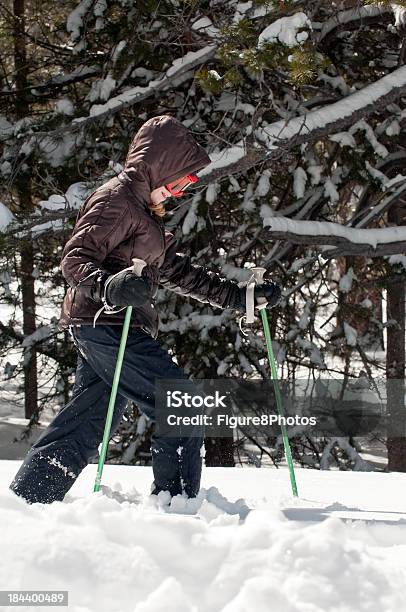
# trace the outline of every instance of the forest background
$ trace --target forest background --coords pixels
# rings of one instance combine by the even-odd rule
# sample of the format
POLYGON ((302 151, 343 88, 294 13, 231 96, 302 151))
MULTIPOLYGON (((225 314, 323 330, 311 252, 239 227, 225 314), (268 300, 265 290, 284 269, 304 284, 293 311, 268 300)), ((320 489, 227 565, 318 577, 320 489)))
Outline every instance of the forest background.
MULTIPOLYGON (((3 0, 0 5, 0 428, 20 417, 19 439, 27 438, 70 400, 77 355, 68 332, 56 329, 66 284, 59 268, 62 249, 71 233, 79 207, 89 193, 120 171, 131 139, 146 119, 163 113, 175 116, 187 126, 212 158, 196 193, 169 207, 164 223, 180 239, 182 251, 190 254, 194 262, 242 283, 249 278, 252 265, 267 267, 267 277, 279 280, 284 290, 282 303, 270 313, 271 331, 281 379, 332 379, 377 390, 377 380, 390 380, 386 402, 398 435, 361 437, 325 436, 314 439, 296 430, 291 439, 295 461, 312 468, 406 470, 405 355, 406 206, 405 143, 406 113, 406 2, 217 0, 60 0, 3 0)), ((202 378, 269 378, 264 342, 259 321, 243 336, 235 314, 161 290, 157 299, 162 321, 159 339, 189 375, 202 378)), ((234 438, 206 440, 206 465, 278 465, 284 458, 280 437, 248 436, 240 430, 234 438)), ((126 417, 109 448, 109 462, 149 465, 151 423, 129 404, 126 417)))

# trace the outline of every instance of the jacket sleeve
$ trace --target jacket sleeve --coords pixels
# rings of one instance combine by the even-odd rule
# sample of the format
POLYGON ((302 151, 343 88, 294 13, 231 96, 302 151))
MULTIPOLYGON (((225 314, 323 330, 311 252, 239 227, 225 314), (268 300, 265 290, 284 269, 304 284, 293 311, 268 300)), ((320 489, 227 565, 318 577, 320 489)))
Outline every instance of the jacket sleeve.
POLYGON ((163 287, 181 295, 187 296, 212 305, 222 308, 235 308, 239 302, 239 287, 236 282, 226 279, 202 266, 192 264, 189 256, 177 252, 178 243, 172 234, 168 232, 166 234, 166 249, 164 262, 160 269, 160 283, 163 287))
POLYGON ((106 190, 92 194, 85 203, 78 215, 72 236, 65 245, 62 255, 61 270, 66 281, 72 287, 80 286, 83 291, 93 298, 93 291, 96 279, 100 279, 100 275, 109 275, 101 266, 107 255, 120 243, 128 238, 132 230, 131 214, 126 203, 110 197, 112 192, 106 190))

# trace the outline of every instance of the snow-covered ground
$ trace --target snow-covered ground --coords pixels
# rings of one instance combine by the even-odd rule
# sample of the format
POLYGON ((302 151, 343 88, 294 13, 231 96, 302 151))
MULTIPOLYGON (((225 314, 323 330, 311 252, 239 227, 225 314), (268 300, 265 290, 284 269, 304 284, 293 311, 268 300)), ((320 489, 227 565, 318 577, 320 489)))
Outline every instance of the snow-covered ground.
POLYGON ((48 506, 37 504, 29 506, 6 488, 18 467, 20 461, 0 461, 0 522, 1 526, 0 589, 69 589, 69 610, 77 612, 253 612, 399 612, 406 609, 406 474, 297 470, 300 500, 291 496, 287 470, 243 468, 204 468, 201 495, 196 501, 176 498, 169 514, 164 493, 155 499, 147 495, 153 475, 150 468, 106 465, 103 476, 104 492, 92 493, 96 465, 88 465, 64 500, 48 506), (196 513, 201 520, 182 515, 185 511, 196 513), (365 520, 345 522, 346 516, 365 520))

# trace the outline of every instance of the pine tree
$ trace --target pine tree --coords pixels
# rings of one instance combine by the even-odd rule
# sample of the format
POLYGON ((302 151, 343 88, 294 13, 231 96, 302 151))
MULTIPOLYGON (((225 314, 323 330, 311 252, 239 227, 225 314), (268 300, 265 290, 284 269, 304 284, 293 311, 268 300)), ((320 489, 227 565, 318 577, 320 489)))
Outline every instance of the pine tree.
MULTIPOLYGON (((26 416, 32 417, 51 405, 55 411, 70 395, 76 356, 67 334, 56 329, 60 306, 66 287, 59 269, 61 251, 72 230, 78 208, 88 193, 119 171, 132 137, 147 118, 164 113, 173 114, 187 125, 212 157, 224 160, 203 180, 201 189, 164 218, 195 262, 241 282, 249 277, 249 266, 266 265, 269 277, 279 279, 287 295, 271 315, 271 328, 282 377, 289 379, 337 374, 358 377, 362 368, 372 383, 383 364, 368 349, 388 333, 387 370, 404 381, 404 329, 401 315, 404 292, 404 244, 378 245, 377 250, 334 239, 322 244, 313 237, 274 231, 267 221, 282 216, 295 221, 328 221, 344 226, 376 229, 405 224, 401 177, 404 157, 402 148, 405 78, 401 71, 404 61, 403 2, 354 2, 341 9, 330 3, 301 3, 260 0, 250 3, 191 1, 71 0, 60 3, 15 0, 1 4, 0 139, 1 201, 15 217, 0 236, 1 300, 6 314, 1 324, 1 356, 8 380, 20 383, 26 416), (375 83, 377 94, 349 113, 347 104, 359 90, 375 83), (352 297, 339 287, 352 264, 359 290, 352 297), (382 322, 382 292, 386 290, 398 325, 382 322), (15 349, 21 352, 19 363, 11 365, 7 357, 15 349), (374 287, 372 306, 368 305, 363 287, 374 287), (381 80, 400 68, 390 88, 381 80), (52 304, 52 314, 45 314, 44 304, 52 304), (45 377, 55 382, 43 391, 45 377), (319 123, 310 123, 319 109, 319 123), (288 130, 298 119, 298 131, 288 130)), ((247 337, 241 335, 235 314, 160 291, 159 302, 163 324, 162 340, 189 374, 201 377, 269 377, 259 323, 247 337)), ((347 447, 341 452, 326 439, 310 443, 304 435, 294 438, 294 457, 307 466, 319 467, 327 455, 341 468, 355 466, 347 447)), ((282 456, 277 440, 263 434, 264 440, 246 440, 241 432, 236 444, 241 461, 252 461, 253 452, 276 464, 282 456)), ((113 460, 120 460, 136 438, 138 412, 134 409, 118 438, 113 460)), ((405 470, 404 438, 389 445, 389 469, 405 470)), ((404 418, 404 406, 398 410, 399 424, 404 418)), ((146 461, 136 452, 130 461, 146 461)))

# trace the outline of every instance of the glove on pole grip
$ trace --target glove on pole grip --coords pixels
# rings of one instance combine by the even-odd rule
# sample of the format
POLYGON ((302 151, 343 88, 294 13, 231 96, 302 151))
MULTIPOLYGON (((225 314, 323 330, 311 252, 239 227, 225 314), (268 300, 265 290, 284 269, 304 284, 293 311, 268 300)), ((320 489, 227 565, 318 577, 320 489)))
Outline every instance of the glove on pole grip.
MULTIPOLYGON (((126 307, 119 307, 118 309, 108 304, 106 294, 107 296, 107 289, 110 282, 114 278, 125 270, 121 270, 116 273, 109 276, 106 280, 104 284, 102 295, 102 301, 103 305, 96 313, 93 320, 93 328, 95 328, 96 322, 100 314, 104 311, 105 314, 114 314, 123 310, 126 307)), ((143 259, 133 258, 133 266, 124 269, 130 271, 139 277, 141 277, 144 267, 148 265, 143 259)))

